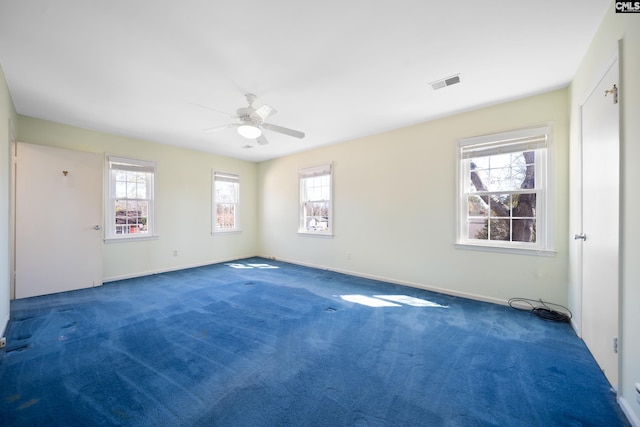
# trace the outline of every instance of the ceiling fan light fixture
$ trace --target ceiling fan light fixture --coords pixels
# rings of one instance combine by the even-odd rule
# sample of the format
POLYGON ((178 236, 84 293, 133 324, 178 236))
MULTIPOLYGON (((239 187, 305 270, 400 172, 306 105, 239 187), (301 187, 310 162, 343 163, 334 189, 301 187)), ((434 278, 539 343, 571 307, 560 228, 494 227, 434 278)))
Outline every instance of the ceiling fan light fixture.
POLYGON ((238 133, 245 138, 250 139, 255 139, 259 137, 262 133, 262 132, 257 126, 251 125, 242 125, 237 128, 238 133))

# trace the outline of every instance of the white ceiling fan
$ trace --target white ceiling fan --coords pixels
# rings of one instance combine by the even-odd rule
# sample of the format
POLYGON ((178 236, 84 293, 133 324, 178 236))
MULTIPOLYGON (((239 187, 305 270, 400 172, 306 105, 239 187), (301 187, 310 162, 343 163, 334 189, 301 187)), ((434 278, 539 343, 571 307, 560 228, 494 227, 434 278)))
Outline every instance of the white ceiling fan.
POLYGON ((256 99, 256 95, 252 94, 246 94, 245 96, 249 106, 237 109, 236 116, 231 116, 239 119, 241 123, 234 123, 208 129, 204 129, 205 132, 211 132, 229 128, 235 127, 240 135, 248 139, 255 139, 257 143, 263 145, 269 143, 262 130, 265 129, 298 138, 304 138, 305 133, 295 130, 264 122, 269 117, 278 112, 272 107, 264 104, 257 109, 253 107, 253 103, 256 99))

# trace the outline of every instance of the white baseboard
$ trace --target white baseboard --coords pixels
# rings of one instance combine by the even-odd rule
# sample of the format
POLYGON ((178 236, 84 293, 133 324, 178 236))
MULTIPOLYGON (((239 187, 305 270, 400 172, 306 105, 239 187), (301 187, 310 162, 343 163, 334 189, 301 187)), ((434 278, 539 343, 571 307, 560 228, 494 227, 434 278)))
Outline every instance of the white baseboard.
POLYGON ((275 258, 267 256, 257 255, 265 258, 270 259, 275 259, 293 264, 320 269, 375 280, 411 287, 453 296, 461 297, 474 300, 502 305, 508 305, 508 300, 506 300, 468 293, 455 291, 445 288, 407 281, 381 276, 373 275, 356 271, 336 268, 332 268, 320 265, 282 258, 275 258))
POLYGON ((618 397, 618 402, 624 413, 629 421, 633 427, 640 427, 640 420, 639 415, 634 412, 632 407, 626 399, 622 397, 618 397))
POLYGON ((103 283, 135 278, 164 273, 174 271, 185 270, 185 269, 201 267, 209 265, 234 261, 242 259, 254 257, 259 255, 247 255, 245 256, 239 256, 231 258, 227 258, 214 260, 210 260, 205 262, 171 267, 153 270, 150 270, 124 275, 108 277, 103 278, 103 283))
POLYGON ((576 322, 575 318, 570 319, 570 323, 574 331, 578 337, 581 337, 581 331, 579 326, 576 322))

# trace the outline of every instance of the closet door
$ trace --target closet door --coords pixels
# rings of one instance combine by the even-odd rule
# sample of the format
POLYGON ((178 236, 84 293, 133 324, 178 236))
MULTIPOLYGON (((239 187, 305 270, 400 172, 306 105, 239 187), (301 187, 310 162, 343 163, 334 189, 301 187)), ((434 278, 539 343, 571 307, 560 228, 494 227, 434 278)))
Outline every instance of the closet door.
POLYGON ((613 387, 618 387, 618 365, 617 342, 619 323, 619 214, 620 196, 619 105, 616 90, 619 86, 618 60, 616 58, 611 64, 581 108, 582 132, 582 232, 575 237, 582 242, 582 337, 591 352, 613 387))
POLYGON ((102 257, 103 155, 23 143, 17 144, 16 173, 16 273, 15 298, 23 298, 102 285, 102 257))

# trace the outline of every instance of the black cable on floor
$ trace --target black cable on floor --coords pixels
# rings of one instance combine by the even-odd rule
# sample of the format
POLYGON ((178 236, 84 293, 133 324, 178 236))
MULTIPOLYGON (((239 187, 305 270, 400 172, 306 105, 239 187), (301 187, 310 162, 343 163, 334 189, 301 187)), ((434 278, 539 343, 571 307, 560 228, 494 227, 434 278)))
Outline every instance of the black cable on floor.
POLYGON ((570 310, 562 305, 546 302, 540 299, 536 300, 524 298, 512 298, 507 301, 510 307, 518 310, 529 311, 541 318, 546 320, 558 322, 569 322, 572 317, 572 314, 570 310))

